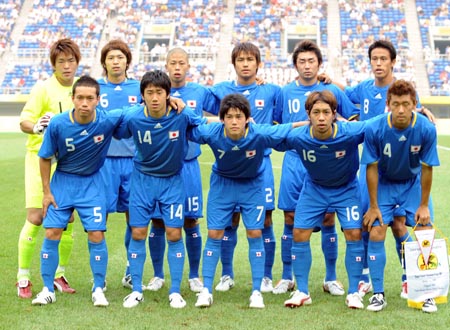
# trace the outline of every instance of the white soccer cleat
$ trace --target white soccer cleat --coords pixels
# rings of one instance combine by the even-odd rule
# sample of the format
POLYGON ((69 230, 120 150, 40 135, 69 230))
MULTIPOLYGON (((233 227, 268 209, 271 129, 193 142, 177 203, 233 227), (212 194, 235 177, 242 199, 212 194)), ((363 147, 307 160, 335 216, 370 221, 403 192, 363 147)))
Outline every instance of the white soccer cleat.
POLYGON ((370 281, 368 282, 363 281, 359 281, 358 287, 358 291, 359 295, 363 298, 366 294, 372 291, 372 285, 370 281))
POLYGON ((146 288, 144 289, 151 291, 158 291, 164 286, 165 282, 165 280, 159 277, 153 277, 149 282, 146 288))
POLYGON ((124 287, 132 290, 133 288, 131 275, 129 274, 128 274, 123 277, 121 283, 122 281, 122 286, 124 287))
POLYGON ((272 292, 274 288, 273 287, 272 280, 268 277, 264 277, 262 280, 260 290, 263 294, 264 293, 272 292))
POLYGON ((312 304, 312 300, 309 294, 304 293, 299 291, 300 290, 295 290, 297 291, 292 292, 289 299, 284 302, 285 307, 289 307, 294 308, 306 305, 308 305, 312 304))
POLYGON ((200 293, 197 294, 197 300, 195 304, 195 307, 199 307, 204 308, 209 307, 212 305, 213 301, 213 295, 211 294, 207 288, 203 288, 200 293))
POLYGON ((335 296, 341 296, 345 294, 345 291, 343 286, 342 283, 336 280, 332 281, 324 281, 323 286, 323 291, 335 296))
POLYGON ((190 289, 193 292, 200 293, 203 289, 203 285, 202 281, 198 278, 193 278, 188 280, 190 289))
POLYGON ((275 294, 283 294, 288 292, 294 290, 295 286, 295 282, 292 280, 285 279, 281 279, 276 285, 273 289, 272 293, 273 292, 275 294))
POLYGON ((223 292, 228 291, 232 288, 234 287, 234 281, 229 275, 225 275, 223 276, 222 276, 218 284, 216 285, 215 290, 217 291, 221 291, 223 292))
POLYGON ((433 313, 438 311, 437 307, 433 298, 430 298, 425 300, 422 306, 422 311, 428 313, 433 313))
POLYGON ((251 295, 249 301, 250 301, 249 306, 251 308, 256 308, 260 309, 265 308, 265 306, 261 292, 254 290, 251 295))
POLYGON ((104 294, 103 288, 97 287, 93 293, 92 294, 92 301, 94 306, 99 307, 105 307, 109 305, 109 303, 106 298, 104 294))
POLYGON ((56 297, 54 292, 50 292, 47 287, 44 287, 41 292, 37 294, 36 298, 32 300, 32 305, 45 305, 56 302, 56 297))
POLYGON ((133 291, 132 293, 126 296, 123 300, 123 307, 127 308, 131 308, 135 307, 144 301, 144 297, 142 293, 137 291, 133 291))
POLYGON ((364 307, 363 300, 359 293, 357 292, 350 294, 347 295, 346 300, 345 302, 348 307, 354 309, 363 309, 364 307))
POLYGON ((383 310, 387 305, 387 304, 386 300, 383 294, 379 293, 378 294, 374 294, 369 300, 369 304, 366 309, 370 311, 377 312, 383 310))
POLYGON ((183 298, 179 293, 173 293, 169 295, 169 297, 170 307, 180 309, 185 307, 186 306, 186 302, 183 298))

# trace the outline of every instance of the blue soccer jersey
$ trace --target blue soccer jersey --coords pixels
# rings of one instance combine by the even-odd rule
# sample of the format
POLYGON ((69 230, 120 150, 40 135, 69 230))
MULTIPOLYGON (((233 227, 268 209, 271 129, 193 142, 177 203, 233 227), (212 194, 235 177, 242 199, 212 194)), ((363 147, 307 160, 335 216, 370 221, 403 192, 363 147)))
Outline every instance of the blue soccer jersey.
POLYGON ((155 118, 151 117, 146 107, 142 105, 138 105, 126 111, 125 118, 125 124, 120 131, 119 136, 126 138, 132 136, 136 147, 136 154, 134 160, 135 168, 144 174, 161 177, 166 177, 178 174, 181 170, 188 146, 186 134, 188 128, 196 126, 206 122, 206 120, 194 114, 192 110, 187 107, 179 114, 169 107, 166 114, 160 118, 155 118))
POLYGON ((43 158, 49 158, 55 156, 57 161, 57 166, 56 171, 79 175, 90 175, 96 172, 100 169, 104 162, 113 134, 122 122, 124 116, 122 110, 116 110, 107 112, 97 109, 94 120, 87 124, 80 124, 75 121, 73 112, 74 110, 59 114, 53 117, 44 135, 44 140, 38 155, 43 158), (77 151, 82 149, 82 153, 77 151))
POLYGON ((436 129, 428 120, 428 119, 414 112, 410 126, 403 130, 396 129, 392 124, 391 119, 392 114, 389 113, 378 117, 368 124, 364 142, 365 146, 362 155, 361 164, 371 164, 378 161, 378 169, 380 177, 387 180, 394 181, 410 180, 420 174, 422 163, 432 166, 438 166, 439 162, 437 151, 437 142, 436 129))
MULTIPOLYGON (((100 101, 98 107, 104 110, 110 110, 124 108, 133 106, 142 102, 140 91, 140 82, 133 79, 126 79, 122 82, 118 84, 111 83, 106 78, 102 78, 97 80, 100 86, 100 101)), ((123 139, 119 140, 113 138, 107 156, 110 157, 133 157, 135 149, 132 139, 123 139)))

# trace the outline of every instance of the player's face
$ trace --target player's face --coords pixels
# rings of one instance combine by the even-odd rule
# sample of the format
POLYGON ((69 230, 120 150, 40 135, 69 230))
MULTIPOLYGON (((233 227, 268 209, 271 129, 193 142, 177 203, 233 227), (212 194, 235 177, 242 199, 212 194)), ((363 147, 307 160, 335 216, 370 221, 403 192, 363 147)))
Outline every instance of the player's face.
POLYGON ((230 108, 223 118, 222 122, 224 123, 226 135, 233 140, 237 140, 243 137, 245 133, 246 127, 248 121, 245 116, 245 115, 240 109, 234 108, 230 108))
POLYGON ((381 80, 386 78, 392 75, 392 71, 395 64, 395 60, 392 61, 388 50, 383 48, 374 48, 371 53, 371 58, 370 60, 372 71, 374 75, 375 79, 381 80))
POLYGON ((318 101, 320 102, 315 103, 312 108, 309 114, 309 118, 313 129, 314 136, 317 138, 327 138, 331 136, 332 130, 332 125, 335 119, 335 112, 331 108, 329 104, 324 102, 318 101))
POLYGON ((306 85, 310 85, 317 82, 317 78, 320 67, 318 59, 314 52, 302 52, 298 54, 296 65, 296 69, 299 75, 299 79, 302 84, 306 85))
POLYGON ((72 98, 74 104, 75 114, 75 118, 78 122, 83 123, 87 123, 91 122, 94 118, 95 114, 95 110, 97 106, 99 101, 99 97, 97 96, 95 87, 81 86, 77 86, 75 92, 72 98))
POLYGON ((71 54, 66 54, 62 53, 57 56, 55 61, 55 65, 53 66, 54 74, 59 83, 64 86, 72 86, 74 79, 78 66, 75 56, 71 54))
POLYGON ((107 77, 114 80, 119 79, 125 79, 126 75, 127 65, 127 60, 126 55, 119 50, 112 50, 107 53, 105 60, 105 69, 107 73, 107 77))
POLYGON ((416 100, 412 99, 410 95, 400 95, 402 96, 395 95, 391 95, 390 99, 388 103, 388 107, 392 115, 392 125, 398 129, 402 129, 407 128, 410 124, 412 117, 412 111, 414 111, 416 106, 416 100))
POLYGON ((148 85, 144 90, 143 98, 147 108, 151 115, 158 118, 162 116, 166 111, 167 105, 167 101, 169 97, 164 89, 160 87, 152 85, 148 85))
POLYGON ((167 59, 166 66, 167 71, 173 87, 179 87, 184 86, 187 74, 190 68, 190 65, 187 58, 185 54, 176 52, 171 54, 170 58, 167 59))
POLYGON ((242 52, 236 57, 234 66, 238 80, 249 81, 253 81, 256 77, 257 71, 259 65, 255 56, 246 52, 242 52))

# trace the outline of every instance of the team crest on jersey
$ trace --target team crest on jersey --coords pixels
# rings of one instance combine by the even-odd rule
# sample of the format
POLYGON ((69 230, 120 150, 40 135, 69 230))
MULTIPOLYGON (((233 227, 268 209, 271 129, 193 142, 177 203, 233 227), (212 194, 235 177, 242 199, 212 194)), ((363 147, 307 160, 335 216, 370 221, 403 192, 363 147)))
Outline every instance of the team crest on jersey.
POLYGON ((335 154, 336 158, 343 158, 345 156, 346 152, 345 150, 340 150, 342 151, 336 151, 335 154))
POLYGON ((187 105, 191 108, 196 108, 196 100, 187 100, 187 105))
POLYGON ((169 131, 169 139, 172 140, 178 139, 179 135, 179 131, 178 130, 176 131, 169 131))
POLYGON ((137 103, 137 96, 133 96, 129 95, 128 98, 128 102, 131 103, 137 103))
POLYGON ((416 153, 420 152, 421 148, 421 145, 411 145, 410 149, 411 151, 411 153, 416 153))
POLYGON ((264 100, 261 100, 257 99, 256 101, 255 99, 255 106, 258 107, 264 107, 264 100))
POLYGON ((253 158, 256 154, 256 150, 247 150, 246 153, 246 158, 253 158))
POLYGON ((94 136, 93 139, 94 139, 94 143, 101 143, 104 139, 104 135, 102 134, 100 135, 94 136))

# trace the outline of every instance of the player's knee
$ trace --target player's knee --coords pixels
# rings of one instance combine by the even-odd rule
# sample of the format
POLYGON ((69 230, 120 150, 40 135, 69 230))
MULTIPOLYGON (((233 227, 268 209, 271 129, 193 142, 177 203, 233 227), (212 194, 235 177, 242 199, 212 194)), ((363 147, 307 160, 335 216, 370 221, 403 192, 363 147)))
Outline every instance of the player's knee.
POLYGON ((294 224, 294 220, 295 212, 291 211, 285 211, 284 214, 285 224, 288 225, 292 225, 294 224))

